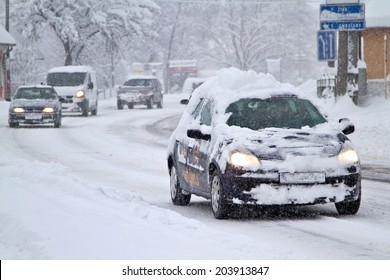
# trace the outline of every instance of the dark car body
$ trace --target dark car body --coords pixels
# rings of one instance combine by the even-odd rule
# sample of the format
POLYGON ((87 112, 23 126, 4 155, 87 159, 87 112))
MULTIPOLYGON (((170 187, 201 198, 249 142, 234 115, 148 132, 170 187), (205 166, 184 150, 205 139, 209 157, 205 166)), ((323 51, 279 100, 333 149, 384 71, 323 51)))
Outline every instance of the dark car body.
POLYGON ((127 80, 123 85, 118 87, 117 92, 117 107, 119 110, 123 109, 123 105, 127 105, 130 110, 136 105, 145 105, 151 110, 156 103, 158 109, 163 107, 163 93, 162 86, 159 80, 154 76, 134 76, 127 80))
POLYGON ((303 205, 335 202, 338 214, 356 214, 360 206, 361 188, 360 162, 352 144, 346 135, 354 131, 354 126, 345 118, 337 124, 331 124, 310 101, 302 98, 293 93, 277 89, 269 90, 265 94, 259 93, 257 98, 255 91, 241 92, 235 96, 234 91, 228 99, 221 89, 222 94, 212 94, 213 88, 207 85, 200 91, 195 91, 186 109, 178 126, 170 139, 168 151, 168 166, 170 177, 171 198, 174 204, 183 205, 189 204, 191 193, 211 200, 213 213, 216 218, 227 218, 233 205, 303 205))
POLYGON ((16 127, 22 124, 35 125, 52 124, 57 128, 61 126, 62 117, 61 104, 60 100, 55 90, 50 86, 38 85, 40 86, 22 86, 17 89, 11 100, 9 111, 9 127, 16 127))

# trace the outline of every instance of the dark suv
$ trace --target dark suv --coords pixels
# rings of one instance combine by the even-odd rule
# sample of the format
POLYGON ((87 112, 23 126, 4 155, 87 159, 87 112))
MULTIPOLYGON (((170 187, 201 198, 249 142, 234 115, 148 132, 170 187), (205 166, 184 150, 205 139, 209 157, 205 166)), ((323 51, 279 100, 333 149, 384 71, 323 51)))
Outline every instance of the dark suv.
POLYGON ((125 82, 124 85, 119 87, 117 93, 117 107, 119 110, 123 109, 124 105, 127 105, 130 110, 136 105, 145 105, 151 110, 156 103, 158 109, 163 107, 163 92, 161 84, 159 80, 154 76, 134 76, 125 82))

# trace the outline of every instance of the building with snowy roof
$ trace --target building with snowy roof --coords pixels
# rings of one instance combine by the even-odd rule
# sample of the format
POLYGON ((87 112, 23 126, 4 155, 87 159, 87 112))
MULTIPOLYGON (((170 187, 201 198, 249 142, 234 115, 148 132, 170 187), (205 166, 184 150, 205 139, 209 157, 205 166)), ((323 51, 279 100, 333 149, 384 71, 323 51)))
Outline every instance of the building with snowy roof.
POLYGON ((5 29, 1 24, 0 27, 0 100, 5 98, 9 98, 10 96, 10 92, 9 69, 9 53, 12 49, 12 47, 16 45, 16 41, 15 40, 5 29))

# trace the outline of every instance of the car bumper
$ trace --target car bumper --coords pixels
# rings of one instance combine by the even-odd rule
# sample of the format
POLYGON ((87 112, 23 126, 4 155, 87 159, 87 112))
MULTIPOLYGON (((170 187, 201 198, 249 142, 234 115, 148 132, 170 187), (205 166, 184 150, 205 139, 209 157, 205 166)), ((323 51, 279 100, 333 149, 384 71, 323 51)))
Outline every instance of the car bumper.
POLYGON ((144 104, 144 105, 152 98, 152 94, 148 94, 132 93, 120 93, 119 95, 118 93, 117 99, 123 103, 140 104, 144 104))
POLYGON ((9 122, 11 123, 26 124, 44 124, 55 123, 60 117, 59 113, 50 114, 48 113, 21 113, 17 114, 10 114, 9 118, 9 122))
POLYGON ((82 108, 87 105, 86 104, 87 100, 84 98, 72 98, 66 97, 65 102, 62 102, 61 105, 62 113, 82 113, 82 108))
MULTIPOLYGON (((355 173, 338 176, 325 176, 324 181, 315 180, 312 182, 308 179, 301 182, 281 183, 281 173, 274 172, 268 173, 246 173, 239 175, 230 175, 226 174, 221 177, 225 192, 225 198, 228 203, 237 204, 270 205, 297 205, 320 204, 332 202, 351 201, 358 199, 360 190, 361 178, 360 173, 355 173)), ((313 175, 310 172, 309 176, 313 175)))

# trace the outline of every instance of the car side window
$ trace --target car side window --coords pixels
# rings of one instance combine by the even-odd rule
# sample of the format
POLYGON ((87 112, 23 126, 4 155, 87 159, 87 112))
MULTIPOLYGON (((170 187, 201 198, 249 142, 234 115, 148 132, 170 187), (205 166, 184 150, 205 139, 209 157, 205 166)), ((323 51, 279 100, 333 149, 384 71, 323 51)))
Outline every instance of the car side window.
POLYGON ((197 119, 198 117, 204 102, 203 98, 198 104, 192 114, 193 119, 197 119))
POLYGON ((212 115, 211 114, 211 102, 209 101, 202 107, 200 115, 200 124, 202 125, 211 126, 212 115))

